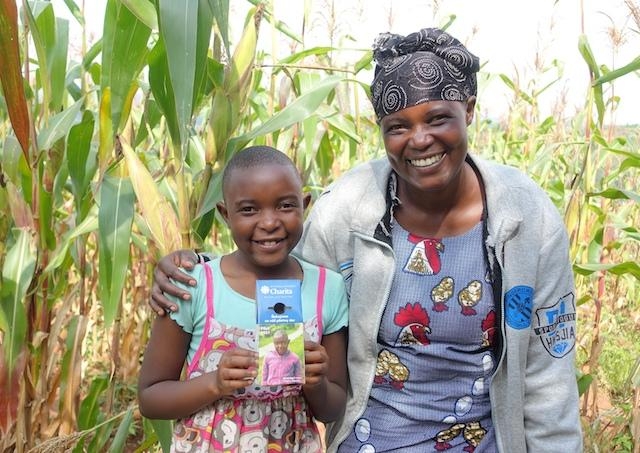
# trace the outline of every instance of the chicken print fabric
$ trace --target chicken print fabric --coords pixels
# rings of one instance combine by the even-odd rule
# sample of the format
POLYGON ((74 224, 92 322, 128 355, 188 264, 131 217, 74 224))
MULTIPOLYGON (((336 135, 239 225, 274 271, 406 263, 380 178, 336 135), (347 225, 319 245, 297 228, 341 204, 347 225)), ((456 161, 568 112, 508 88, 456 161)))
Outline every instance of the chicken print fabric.
POLYGON ((493 347, 495 343, 495 313, 492 293, 482 247, 482 224, 460 236, 440 238, 424 238, 411 234, 395 223, 393 227, 393 244, 397 266, 393 288, 381 321, 378 337, 378 355, 369 406, 357 423, 353 432, 341 445, 340 452, 362 452, 373 453, 395 448, 399 451, 470 452, 495 451, 495 443, 490 415, 489 386, 494 364, 493 347))

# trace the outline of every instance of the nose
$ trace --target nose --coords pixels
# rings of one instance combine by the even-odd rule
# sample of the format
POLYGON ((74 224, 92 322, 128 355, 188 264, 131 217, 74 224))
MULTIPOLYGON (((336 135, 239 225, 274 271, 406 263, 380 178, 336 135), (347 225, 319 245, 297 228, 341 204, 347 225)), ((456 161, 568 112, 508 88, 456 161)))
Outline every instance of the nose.
POLYGON ((428 126, 421 124, 414 127, 412 133, 410 140, 412 145, 416 148, 423 148, 428 146, 432 143, 433 139, 428 126))
POLYGON ((266 231, 272 231, 278 228, 280 222, 276 212, 270 209, 264 209, 261 214, 259 226, 266 231))

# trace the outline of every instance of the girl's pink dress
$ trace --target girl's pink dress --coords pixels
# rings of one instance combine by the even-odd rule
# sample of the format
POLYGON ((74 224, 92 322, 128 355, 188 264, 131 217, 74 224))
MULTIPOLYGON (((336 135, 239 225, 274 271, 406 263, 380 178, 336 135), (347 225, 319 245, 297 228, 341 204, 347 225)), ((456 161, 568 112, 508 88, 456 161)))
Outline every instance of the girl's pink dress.
MULTIPOLYGON (((304 397, 300 385, 274 386, 264 386, 252 385, 235 394, 233 398, 222 398, 190 417, 177 422, 174 430, 171 451, 197 453, 214 452, 319 453, 323 451, 321 439, 318 428, 304 397)), ((207 318, 201 344, 187 370, 187 379, 215 370, 224 351, 237 347, 257 350, 255 332, 221 324, 214 317, 212 269, 205 263, 207 286, 207 318)), ((316 315, 305 322, 305 338, 318 342, 321 337, 322 304, 324 288, 325 269, 321 268, 319 276, 316 315)))

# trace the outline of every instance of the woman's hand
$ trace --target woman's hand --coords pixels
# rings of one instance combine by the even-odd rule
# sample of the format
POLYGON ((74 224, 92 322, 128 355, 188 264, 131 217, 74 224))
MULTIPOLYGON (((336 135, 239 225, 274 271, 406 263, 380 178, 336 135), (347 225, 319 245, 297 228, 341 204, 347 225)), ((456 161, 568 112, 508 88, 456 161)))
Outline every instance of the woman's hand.
POLYGON ((217 370, 212 374, 215 374, 217 393, 221 396, 231 396, 239 389, 246 387, 252 384, 257 376, 258 356, 256 352, 241 348, 235 348, 226 351, 221 358, 217 370))
POLYGON ((190 299, 189 293, 176 286, 172 281, 172 279, 190 286, 196 286, 196 282, 193 278, 181 271, 181 268, 188 270, 192 270, 198 261, 198 257, 194 251, 186 249, 172 252, 161 259, 154 270, 154 279, 151 291, 151 295, 150 306, 159 316, 163 316, 167 310, 172 311, 176 311, 178 307, 166 297, 164 293, 186 300, 190 299))

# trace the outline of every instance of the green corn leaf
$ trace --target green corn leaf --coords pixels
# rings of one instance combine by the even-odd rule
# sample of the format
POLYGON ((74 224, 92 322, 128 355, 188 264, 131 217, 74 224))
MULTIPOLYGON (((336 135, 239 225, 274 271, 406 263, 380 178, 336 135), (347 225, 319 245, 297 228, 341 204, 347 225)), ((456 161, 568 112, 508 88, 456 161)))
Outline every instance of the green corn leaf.
POLYGON ((67 255, 70 248, 75 242, 76 239, 80 237, 86 236, 98 230, 98 210, 97 205, 93 205, 93 206, 89 213, 80 224, 65 234, 62 239, 58 242, 58 246, 55 251, 51 254, 49 263, 42 273, 50 273, 62 265, 67 255))
POLYGON ((324 99, 334 90, 338 83, 345 80, 345 77, 340 75, 334 75, 326 78, 317 83, 313 89, 307 92, 302 95, 264 123, 246 134, 231 140, 229 146, 233 149, 239 149, 257 137, 271 133, 275 131, 287 128, 296 123, 314 114, 324 99))
POLYGON ((230 59, 231 55, 230 51, 229 32, 229 0, 208 0, 210 8, 217 25, 218 32, 222 40, 226 53, 227 59, 230 59))
MULTIPOLYGON (((53 11, 53 7, 50 2, 35 1, 32 8, 27 1, 23 3, 24 11, 29 27, 37 57, 37 62, 40 74, 40 82, 42 86, 43 102, 43 106, 49 106, 51 98, 51 82, 49 78, 49 55, 47 51, 47 43, 51 43, 54 39, 55 16, 53 11)), ((49 110, 45 109, 44 113, 46 118, 49 110)))
POLYGON ((247 21, 241 37, 235 49, 225 77, 224 86, 224 90, 233 100, 234 95, 238 100, 243 98, 242 88, 248 85, 252 72, 257 43, 257 32, 255 20, 252 20, 250 16, 247 21))
MULTIPOLYGON (((587 39, 586 35, 581 35, 578 44, 578 49, 594 78, 596 81, 600 76, 600 71, 587 39)), ((603 93, 602 89, 602 85, 598 84, 593 87, 594 101, 598 115, 598 124, 602 125, 605 110, 603 93)))
POLYGON ((153 427, 154 432, 157 434, 163 452, 168 453, 170 450, 173 428, 171 420, 153 420, 149 419, 149 421, 153 427))
POLYGON ((97 168, 95 149, 92 154, 92 148, 91 144, 94 131, 95 122, 94 115, 87 111, 85 111, 81 122, 71 127, 67 138, 66 157, 66 161, 72 186, 72 190, 78 211, 81 202, 88 190, 91 181, 97 168))
POLYGON ((128 118, 122 114, 130 109, 127 105, 131 100, 131 89, 146 60, 148 52, 147 43, 151 33, 151 29, 141 21, 127 8, 122 4, 121 0, 107 0, 103 31, 102 66, 102 77, 101 84, 103 91, 106 87, 110 87, 111 93, 111 123, 120 131, 128 118))
POLYGON ((100 100, 99 113, 99 136, 98 159, 100 174, 103 174, 109 163, 110 154, 113 152, 113 126, 111 112, 111 90, 108 86, 102 89, 102 95, 100 100))
POLYGON ((632 200, 639 204, 640 204, 640 194, 627 190, 623 190, 610 188, 600 192, 592 192, 587 194, 586 197, 602 197, 610 199, 625 199, 632 200))
POLYGON ((131 183, 128 179, 106 174, 100 186, 100 207, 98 216, 99 232, 99 292, 104 314, 105 325, 109 326, 114 320, 120 301, 129 262, 131 227, 133 221, 135 197, 131 183))
POLYGON ((149 85, 159 108, 165 118, 171 139, 173 143, 180 143, 180 128, 177 116, 174 93, 169 73, 167 58, 162 36, 161 35, 155 45, 150 52, 149 57, 149 85))
POLYGON ((122 0, 123 5, 129 9, 136 17, 150 29, 154 31, 158 31, 158 24, 157 15, 153 4, 147 0, 122 0))
POLYGON ((624 275, 629 275, 634 277, 638 280, 640 280, 640 263, 633 261, 616 264, 602 264, 596 263, 574 264, 573 268, 576 273, 583 275, 590 275, 597 272, 603 271, 617 276, 624 275))
POLYGON ((15 242, 7 252, 2 271, 2 286, 0 290, 0 300, 3 320, 0 326, 4 332, 3 344, 5 359, 11 369, 15 364, 19 352, 23 348, 27 330, 27 322, 24 301, 29 287, 33 278, 36 264, 36 250, 31 231, 25 227, 14 230, 15 242))
POLYGON ((89 71, 92 64, 97 56, 102 52, 103 42, 102 37, 94 43, 84 56, 82 60, 82 65, 85 70, 89 71))
POLYGON ((23 84, 23 78, 21 72, 20 52, 19 48, 17 10, 15 1, 1 0, 0 5, 0 50, 0 81, 12 127, 25 157, 25 161, 29 162, 29 131, 30 125, 29 116, 23 84))
POLYGON ((40 150, 46 150, 54 146, 57 141, 65 137, 69 132, 72 126, 78 119, 83 102, 83 98, 68 108, 52 117, 49 122, 48 126, 41 130, 38 136, 38 144, 40 150))
POLYGON ((129 431, 133 421, 133 409, 129 408, 126 412, 116 431, 115 435, 111 444, 108 450, 109 453, 120 453, 124 451, 125 446, 129 431))
POLYGON ((100 376, 93 379, 90 385, 89 390, 80 405, 78 416, 78 426, 80 430, 87 430, 95 427, 99 420, 99 417, 101 413, 100 400, 101 396, 108 387, 109 385, 109 378, 102 376, 100 376))
POLYGON ((207 0, 199 0, 198 15, 195 61, 193 95, 190 117, 192 116, 194 111, 200 103, 203 97, 209 94, 206 89, 208 85, 208 68, 209 62, 208 53, 210 42, 213 19, 213 15, 212 10, 207 0))
POLYGON ((53 44, 46 44, 51 47, 48 49, 50 65, 50 72, 48 76, 51 81, 51 96, 50 107, 52 111, 58 111, 62 108, 66 93, 65 89, 66 83, 67 59, 67 51, 69 44, 69 25, 68 20, 57 18, 55 22, 55 38, 53 44))
POLYGON ((85 25, 85 21, 82 13, 76 3, 72 0, 64 0, 64 2, 69 10, 73 16, 78 22, 79 25, 83 26, 85 25))
POLYGON ((597 78, 593 83, 594 86, 603 84, 614 80, 630 73, 640 70, 640 55, 626 65, 620 68, 611 71, 597 78))
MULTIPOLYGON (((169 75, 173 89, 175 108, 179 131, 179 141, 174 141, 174 145, 182 151, 186 142, 188 124, 190 124, 194 94, 198 24, 199 0, 185 0, 181 2, 176 2, 172 0, 159 0, 160 32, 163 38, 167 57, 169 75)), ((200 65, 205 64, 201 60, 200 65)))

